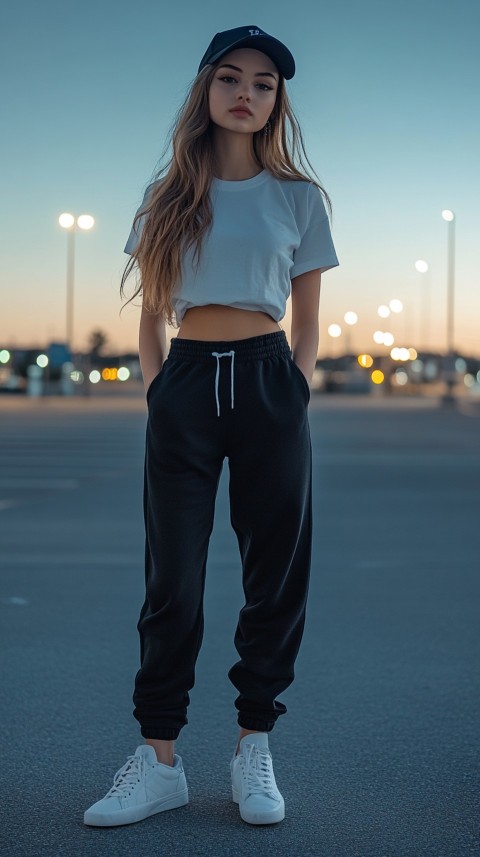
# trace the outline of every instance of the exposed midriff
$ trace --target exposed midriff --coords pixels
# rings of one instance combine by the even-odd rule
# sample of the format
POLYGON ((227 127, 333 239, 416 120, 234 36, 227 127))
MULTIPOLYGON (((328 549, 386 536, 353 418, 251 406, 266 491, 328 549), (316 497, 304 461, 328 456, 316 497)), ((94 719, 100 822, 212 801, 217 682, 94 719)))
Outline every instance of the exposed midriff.
POLYGON ((261 335, 278 331, 282 329, 278 323, 265 312, 248 310, 223 305, 209 304, 204 306, 192 307, 185 313, 177 334, 178 338, 193 339, 208 341, 219 340, 237 340, 261 335))

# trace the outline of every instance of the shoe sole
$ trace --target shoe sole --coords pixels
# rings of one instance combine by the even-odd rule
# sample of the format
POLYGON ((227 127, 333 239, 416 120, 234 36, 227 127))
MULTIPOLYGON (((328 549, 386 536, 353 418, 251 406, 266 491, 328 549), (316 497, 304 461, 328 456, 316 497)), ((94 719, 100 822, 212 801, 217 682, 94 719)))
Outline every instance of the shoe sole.
POLYGON ((122 810, 114 813, 104 814, 91 812, 87 810, 84 815, 84 824, 88 826, 102 827, 119 826, 135 823, 160 812, 180 807, 188 804, 188 789, 185 790, 165 799, 157 800, 143 805, 122 810))
POLYGON ((239 794, 232 786, 232 796, 233 802, 239 805, 240 816, 244 822, 254 825, 265 825, 277 823, 285 819, 285 808, 284 803, 275 810, 267 814, 258 813, 245 811, 240 805, 239 794))

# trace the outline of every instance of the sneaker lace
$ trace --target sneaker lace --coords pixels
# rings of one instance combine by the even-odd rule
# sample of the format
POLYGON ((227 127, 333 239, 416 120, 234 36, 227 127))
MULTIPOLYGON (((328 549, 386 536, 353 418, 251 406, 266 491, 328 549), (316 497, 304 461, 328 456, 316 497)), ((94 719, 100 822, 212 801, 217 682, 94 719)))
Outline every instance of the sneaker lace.
POLYGON ((271 793, 274 789, 274 779, 273 774, 272 759, 270 751, 252 745, 248 745, 244 753, 246 761, 245 766, 245 772, 247 783, 248 791, 250 795, 271 793))
POLYGON ((123 797, 129 794, 134 786, 138 784, 141 780, 145 765, 145 760, 143 756, 130 755, 126 763, 118 770, 114 776, 114 780, 113 785, 106 797, 118 796, 123 797))

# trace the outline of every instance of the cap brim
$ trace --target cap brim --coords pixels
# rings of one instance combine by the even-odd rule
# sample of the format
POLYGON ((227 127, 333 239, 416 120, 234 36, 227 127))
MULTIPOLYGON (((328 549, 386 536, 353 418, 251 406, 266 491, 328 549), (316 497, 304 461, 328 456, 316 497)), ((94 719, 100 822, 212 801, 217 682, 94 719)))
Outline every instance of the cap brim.
POLYGON ((214 63, 223 56, 231 51, 240 47, 250 47, 265 53, 269 56, 276 65, 279 71, 285 79, 292 79, 295 73, 295 62, 293 56, 283 44, 272 37, 268 38, 264 38, 260 36, 246 37, 238 40, 209 58, 209 64, 214 63))

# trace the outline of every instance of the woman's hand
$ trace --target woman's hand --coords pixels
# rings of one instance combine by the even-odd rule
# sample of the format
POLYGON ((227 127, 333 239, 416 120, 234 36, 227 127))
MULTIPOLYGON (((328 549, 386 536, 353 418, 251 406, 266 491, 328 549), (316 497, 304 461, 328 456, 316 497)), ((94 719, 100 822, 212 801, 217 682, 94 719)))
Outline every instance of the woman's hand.
POLYGON ((291 281, 292 289, 292 311, 291 342, 292 356, 297 366, 301 370, 310 386, 317 358, 319 339, 319 307, 321 276, 320 270, 316 269, 298 276, 291 281))
POLYGON ((152 314, 147 312, 143 306, 142 307, 139 331, 139 356, 144 385, 146 393, 152 381, 160 371, 167 356, 166 329, 165 322, 152 314))

